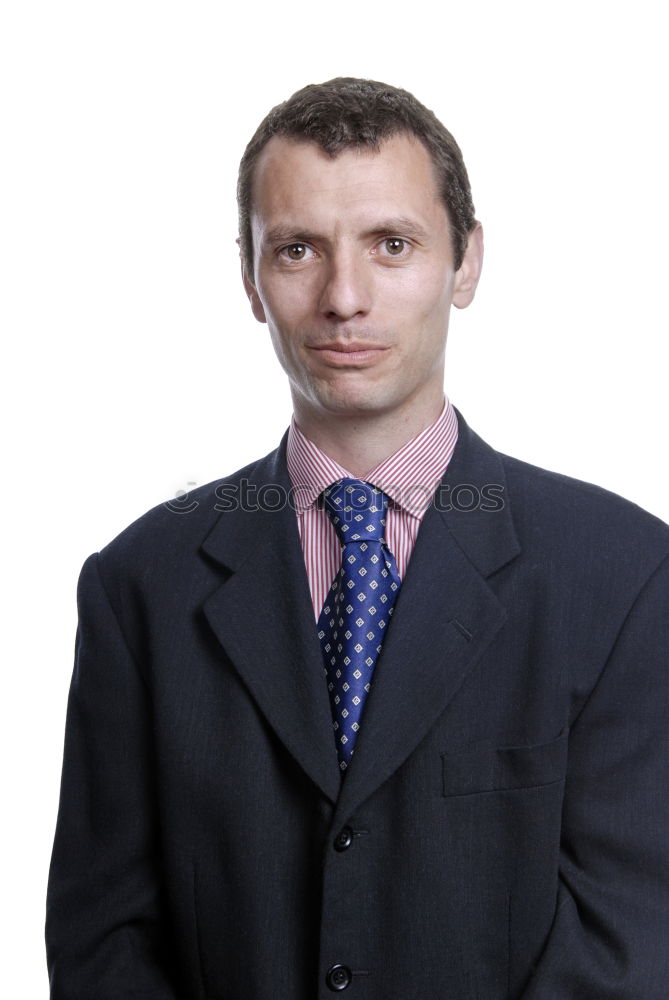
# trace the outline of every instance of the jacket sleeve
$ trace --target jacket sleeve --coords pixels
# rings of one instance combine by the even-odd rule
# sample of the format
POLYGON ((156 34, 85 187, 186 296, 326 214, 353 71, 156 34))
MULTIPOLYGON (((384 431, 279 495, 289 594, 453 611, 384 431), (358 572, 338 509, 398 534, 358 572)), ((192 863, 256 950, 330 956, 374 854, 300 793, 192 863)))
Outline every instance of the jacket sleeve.
POLYGON ((144 1000, 177 1000, 169 965, 171 949, 160 877, 149 698, 147 690, 108 599, 99 572, 98 555, 87 558, 79 577, 78 596, 79 621, 75 649, 75 662, 68 703, 60 802, 47 893, 46 943, 52 1000, 80 1000, 85 996, 101 1000, 123 1000, 126 996, 144 1000))
POLYGON ((553 927, 542 955, 522 996, 522 1000, 571 1000, 597 998, 609 1000, 667 1000, 669 977, 669 559, 665 559, 643 588, 626 619, 605 668, 571 729, 561 845, 561 884, 553 927))

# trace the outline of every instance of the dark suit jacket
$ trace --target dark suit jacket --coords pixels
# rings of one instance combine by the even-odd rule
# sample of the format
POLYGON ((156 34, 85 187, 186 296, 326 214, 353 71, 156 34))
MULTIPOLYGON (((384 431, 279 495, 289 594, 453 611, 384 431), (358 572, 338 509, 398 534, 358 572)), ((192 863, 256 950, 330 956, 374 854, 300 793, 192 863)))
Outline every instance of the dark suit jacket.
MULTIPOLYGON (((669 994, 669 858, 668 771, 669 527, 613 493, 499 455, 472 432, 459 414, 460 434, 445 485, 499 486, 503 504, 427 511, 366 705, 355 756, 342 784, 338 770, 324 672, 294 510, 228 509, 240 480, 289 488, 284 447, 230 478, 195 490, 179 514, 164 505, 151 510, 83 564, 78 593, 80 619, 67 721, 62 791, 48 892, 47 947, 53 1000, 321 1000, 332 995, 327 970, 343 964, 340 979, 352 1000, 665 1000, 669 994)), ((265 507, 278 497, 265 490, 265 507)))

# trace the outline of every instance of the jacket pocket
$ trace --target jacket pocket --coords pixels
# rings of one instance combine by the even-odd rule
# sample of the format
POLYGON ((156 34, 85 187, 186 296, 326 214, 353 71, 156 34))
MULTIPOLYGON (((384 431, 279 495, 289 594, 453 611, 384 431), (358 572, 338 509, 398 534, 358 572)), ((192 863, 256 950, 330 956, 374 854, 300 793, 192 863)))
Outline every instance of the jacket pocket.
POLYGON ((568 731, 564 730, 557 738, 549 742, 530 746, 511 746, 493 747, 488 743, 478 744, 442 754, 443 796, 467 795, 484 792, 538 787, 560 781, 565 778, 568 746, 568 731))

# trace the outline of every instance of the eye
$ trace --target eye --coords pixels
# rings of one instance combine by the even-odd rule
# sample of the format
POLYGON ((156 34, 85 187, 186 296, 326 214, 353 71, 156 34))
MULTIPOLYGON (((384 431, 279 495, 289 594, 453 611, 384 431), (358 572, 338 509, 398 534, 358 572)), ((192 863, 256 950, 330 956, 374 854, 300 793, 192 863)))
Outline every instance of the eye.
POLYGON ((304 244, 298 242, 284 246, 279 253, 288 258, 289 260, 298 262, 307 259, 309 252, 309 248, 304 244))
POLYGON ((403 254, 407 245, 406 241, 403 238, 392 237, 384 240, 383 244, 387 252, 392 256, 399 256, 403 254))

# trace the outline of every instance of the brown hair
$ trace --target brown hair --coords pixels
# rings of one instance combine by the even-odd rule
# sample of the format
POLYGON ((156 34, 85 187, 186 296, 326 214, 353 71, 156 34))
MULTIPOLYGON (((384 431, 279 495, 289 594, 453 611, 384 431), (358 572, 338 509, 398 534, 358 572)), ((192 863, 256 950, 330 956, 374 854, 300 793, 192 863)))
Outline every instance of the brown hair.
POLYGON ((247 146, 240 163, 237 190, 240 250, 248 275, 253 276, 253 252, 251 222, 253 171, 258 157, 271 137, 278 135, 315 142, 333 158, 343 149, 367 147, 378 150, 381 141, 399 133, 408 133, 420 139, 430 155, 435 168, 440 192, 450 220, 455 269, 461 266, 470 233, 476 224, 468 176, 461 152, 454 138, 431 111, 425 107, 409 92, 372 80, 339 77, 322 84, 310 84, 296 92, 287 100, 273 108, 261 123, 247 146))

